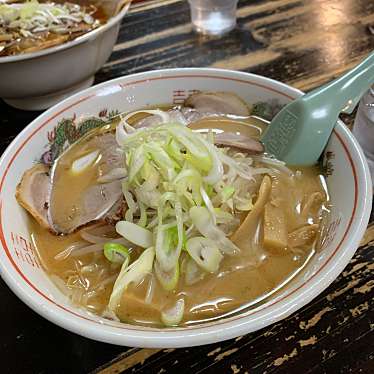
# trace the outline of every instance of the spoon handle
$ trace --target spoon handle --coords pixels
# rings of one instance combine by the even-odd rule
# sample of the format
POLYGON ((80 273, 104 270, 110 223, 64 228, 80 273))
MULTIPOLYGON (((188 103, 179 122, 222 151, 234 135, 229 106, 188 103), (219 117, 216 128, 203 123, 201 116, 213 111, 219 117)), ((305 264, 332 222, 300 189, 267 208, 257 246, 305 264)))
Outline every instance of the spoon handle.
POLYGON ((328 101, 332 102, 339 112, 351 113, 364 93, 367 91, 374 82, 374 52, 373 52, 357 66, 344 75, 323 86, 312 91, 303 97, 308 101, 315 98, 319 100, 324 96, 328 101))

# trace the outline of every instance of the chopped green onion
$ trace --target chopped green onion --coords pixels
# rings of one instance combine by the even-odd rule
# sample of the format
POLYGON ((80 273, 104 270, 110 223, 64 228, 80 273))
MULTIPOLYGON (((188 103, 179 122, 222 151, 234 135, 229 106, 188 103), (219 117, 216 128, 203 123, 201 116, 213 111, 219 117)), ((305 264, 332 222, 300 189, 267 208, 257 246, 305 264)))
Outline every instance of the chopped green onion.
POLYGON ((163 323, 167 326, 178 326, 183 318, 185 304, 184 299, 179 299, 173 307, 169 309, 162 312, 161 315, 161 319, 163 323))
POLYGON ((32 18, 35 14, 39 7, 39 5, 38 1, 34 0, 32 0, 24 3, 23 6, 20 10, 20 15, 21 19, 23 19, 32 18))
POLYGON ((143 203, 141 202, 139 202, 140 214, 141 214, 137 224, 142 227, 144 228, 147 224, 147 212, 145 207, 143 203))
POLYGON ((140 145, 135 151, 132 157, 129 166, 129 184, 133 183, 134 179, 143 166, 146 160, 146 158, 144 152, 144 148, 140 145))
POLYGON ((148 274, 152 271, 154 256, 155 252, 153 247, 150 247, 143 252, 135 262, 128 266, 129 261, 128 257, 123 264, 120 273, 115 282, 108 306, 110 311, 115 312, 124 291, 126 290, 130 283, 138 283, 148 274))
POLYGON ((129 260, 130 256, 129 251, 126 247, 118 243, 115 243, 109 242, 104 244, 104 255, 110 262, 115 263, 122 263, 127 259, 129 260))
POLYGON ((223 255, 222 255, 213 241, 209 239, 202 237, 193 237, 187 241, 186 246, 188 252, 192 259, 201 267, 208 272, 217 272, 221 261, 223 259, 223 255))
POLYGON ((207 208, 203 207, 192 207, 190 210, 190 215, 192 222, 195 226, 198 231, 204 236, 214 241, 218 244, 220 250, 225 253, 229 254, 233 254, 240 251, 238 247, 229 239, 226 236, 217 226, 215 226, 212 220, 211 215, 207 208))
POLYGON ((119 221, 116 225, 116 229, 117 233, 124 237, 126 239, 138 246, 145 248, 149 247, 153 245, 153 237, 152 232, 136 224, 130 222, 124 221, 119 221))
POLYGON ((171 271, 167 272, 163 271, 160 266, 157 260, 154 265, 155 274, 157 279, 165 290, 170 291, 174 290, 176 287, 178 283, 179 277, 179 264, 177 263, 176 265, 171 271))
POLYGON ((201 267, 199 267, 195 261, 189 256, 188 256, 184 263, 185 265, 184 271, 185 275, 185 281, 186 285, 192 285, 203 279, 204 277, 207 273, 203 271, 201 267))
POLYGON ((180 164, 183 164, 185 158, 184 157, 181 146, 180 145, 173 137, 170 137, 167 143, 166 148, 167 153, 177 162, 180 164))
POLYGON ((129 184, 127 181, 123 181, 122 186, 122 191, 128 208, 126 211, 125 216, 126 220, 132 222, 134 213, 137 211, 137 205, 129 189, 129 184))
POLYGON ((209 185, 211 184, 206 184, 205 189, 206 192, 209 198, 211 198, 212 197, 214 193, 214 189, 213 186, 209 185))
POLYGON ((150 155, 152 159, 158 167, 160 171, 164 176, 165 180, 172 180, 176 175, 176 170, 179 166, 168 154, 160 145, 155 142, 151 142, 146 144, 146 150, 150 155))
MULTIPOLYGON (((177 246, 178 242, 178 228, 175 224, 175 226, 173 226, 168 229, 167 230, 170 238, 171 244, 172 245, 177 246)), ((183 232, 182 244, 182 248, 185 248, 187 237, 185 232, 183 232)))
POLYGON ((221 190, 221 194, 224 202, 225 201, 226 201, 232 197, 235 192, 235 188, 231 186, 226 186, 221 190))

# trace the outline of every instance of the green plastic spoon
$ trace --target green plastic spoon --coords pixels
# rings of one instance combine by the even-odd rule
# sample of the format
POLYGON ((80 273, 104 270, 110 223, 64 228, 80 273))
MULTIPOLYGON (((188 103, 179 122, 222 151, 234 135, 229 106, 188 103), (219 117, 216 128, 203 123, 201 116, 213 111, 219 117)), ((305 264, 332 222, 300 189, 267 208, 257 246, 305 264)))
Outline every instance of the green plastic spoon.
POLYGON ((286 106, 274 117, 261 140, 265 147, 266 152, 291 165, 308 166, 316 163, 326 145, 340 113, 351 113, 363 94, 374 82, 374 52, 362 62, 353 69, 341 77, 297 99, 286 106))

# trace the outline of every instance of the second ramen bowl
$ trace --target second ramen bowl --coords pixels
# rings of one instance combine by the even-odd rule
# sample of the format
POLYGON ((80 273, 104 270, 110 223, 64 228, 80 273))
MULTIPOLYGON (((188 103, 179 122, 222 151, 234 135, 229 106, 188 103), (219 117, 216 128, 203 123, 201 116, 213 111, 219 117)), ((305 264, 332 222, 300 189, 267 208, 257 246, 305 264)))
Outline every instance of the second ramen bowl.
POLYGON ((28 110, 40 110, 48 108, 67 97, 79 91, 92 85, 95 73, 103 66, 111 54, 118 35, 120 24, 130 5, 128 1, 122 0, 123 6, 115 6, 117 2, 107 0, 100 3, 92 0, 87 3, 100 4, 105 10, 109 20, 101 26, 68 42, 45 49, 29 53, 12 56, 0 57, 0 98, 10 105, 19 109, 28 110))

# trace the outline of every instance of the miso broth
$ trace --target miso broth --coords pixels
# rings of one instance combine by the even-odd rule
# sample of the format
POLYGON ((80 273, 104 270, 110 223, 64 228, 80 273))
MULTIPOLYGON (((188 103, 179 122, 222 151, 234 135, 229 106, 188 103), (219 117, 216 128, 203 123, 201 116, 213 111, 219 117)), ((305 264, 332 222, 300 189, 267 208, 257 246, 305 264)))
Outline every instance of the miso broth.
POLYGON ((63 44, 79 37, 99 27, 107 22, 108 18, 103 9, 87 2, 80 2, 60 1, 56 2, 31 0, 29 1, 11 1, 0 4, 0 57, 13 56, 22 54, 35 52, 63 44))
MULTIPOLYGON (((204 272, 202 278, 191 284, 186 284, 185 271, 187 252, 182 250, 179 269, 181 275, 174 290, 168 291, 163 288, 153 273, 146 275, 140 283, 132 283, 122 295, 116 314, 120 321, 155 326, 160 325, 161 312, 171 307, 182 298, 185 304, 183 317, 180 326, 214 319, 230 314, 243 307, 255 305, 286 285, 308 262, 314 253, 320 230, 322 212, 328 210, 328 196, 323 178, 317 167, 303 168, 291 168, 292 175, 288 174, 289 169, 279 166, 279 170, 271 174, 271 188, 270 199, 285 216, 289 247, 281 249, 264 248, 262 240, 264 226, 262 213, 256 225, 256 234, 258 239, 253 248, 240 248, 240 252, 233 255, 225 255, 216 273, 204 272)), ((82 242, 80 231, 64 236, 55 236, 32 220, 30 224, 33 240, 38 254, 45 269, 63 292, 67 293, 75 304, 80 305, 100 315, 106 315, 106 310, 115 280, 122 266, 108 262, 101 249, 93 253, 74 255, 74 251, 65 257, 67 248, 73 244, 82 242)), ((265 125, 263 121, 252 118, 236 118, 232 116, 217 116, 202 119, 189 126, 195 130, 203 133, 229 131, 259 139, 265 125)), ((81 188, 69 177, 69 185, 63 190, 68 200, 73 198, 68 193, 81 188)), ((259 168, 270 167, 260 156, 253 156, 254 165, 259 168)), ((134 246, 130 248, 132 262, 138 257, 143 250, 134 246)), ((252 187, 258 190, 263 176, 256 175, 252 187)), ((247 212, 237 212, 237 218, 243 223, 247 212)), ((87 177, 92 178, 94 171, 87 170, 87 177)), ((81 230, 89 231, 91 227, 86 227, 81 230)), ((257 197, 255 192, 254 204, 257 197)), ((83 179, 82 175, 77 183, 83 179)))

